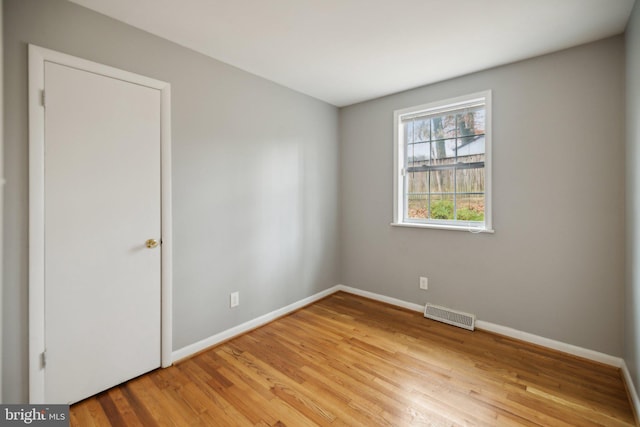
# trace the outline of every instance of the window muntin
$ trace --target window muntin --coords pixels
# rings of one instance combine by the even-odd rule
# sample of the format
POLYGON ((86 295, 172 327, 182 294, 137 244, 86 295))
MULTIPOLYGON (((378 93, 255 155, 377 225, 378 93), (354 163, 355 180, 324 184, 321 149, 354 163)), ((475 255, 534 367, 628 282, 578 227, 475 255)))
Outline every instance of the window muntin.
POLYGON ((406 109, 395 112, 396 174, 394 223, 400 225, 433 226, 489 231, 491 227, 490 208, 490 91, 479 94, 406 109))

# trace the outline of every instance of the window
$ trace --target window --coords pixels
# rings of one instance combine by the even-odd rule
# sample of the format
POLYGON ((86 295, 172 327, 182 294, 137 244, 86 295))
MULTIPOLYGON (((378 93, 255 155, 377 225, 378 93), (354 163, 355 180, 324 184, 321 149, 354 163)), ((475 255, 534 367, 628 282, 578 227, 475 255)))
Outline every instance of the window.
POLYGON ((467 96, 395 111, 394 116, 395 139, 394 208, 394 225, 491 232, 491 151, 491 92, 487 91, 467 96))

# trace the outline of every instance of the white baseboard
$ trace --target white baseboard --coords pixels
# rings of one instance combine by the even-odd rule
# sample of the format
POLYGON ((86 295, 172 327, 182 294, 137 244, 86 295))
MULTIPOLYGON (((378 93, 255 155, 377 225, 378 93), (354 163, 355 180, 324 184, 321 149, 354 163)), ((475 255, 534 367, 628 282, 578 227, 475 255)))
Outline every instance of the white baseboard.
POLYGON ((635 386, 630 373, 627 366, 626 362, 623 360, 621 368, 622 375, 627 388, 636 419, 636 424, 638 424, 638 417, 640 417, 640 400, 637 393, 635 386))
POLYGON ((419 304, 411 303, 405 301, 390 297, 358 289, 343 285, 336 285, 337 291, 342 291, 374 300, 387 303, 393 305, 408 309, 414 311, 420 312, 424 312, 424 306, 419 304))
MULTIPOLYGON (((423 312, 425 306, 343 285, 337 285, 292 304, 249 321, 177 350, 172 353, 172 358, 174 362, 191 356, 205 349, 261 326, 332 294, 341 291, 397 306, 417 312, 423 312)), ((477 320, 475 324, 477 328, 563 352, 601 363, 620 368, 636 413, 640 415, 640 401, 626 364, 622 358, 569 344, 499 325, 488 322, 477 320)))
MULTIPOLYGON (((621 358, 557 341, 507 327, 479 320, 476 320, 475 325, 479 329, 491 332, 560 351, 619 368, 623 365, 623 361, 621 358)), ((424 306, 369 292, 339 284, 336 288, 343 291, 412 310, 419 312, 424 312, 424 306)))
POLYGON ((619 368, 623 365, 623 358, 612 356, 607 354, 584 348, 562 342, 532 334, 511 328, 483 321, 476 320, 476 328, 486 331, 509 337, 559 351, 601 363, 619 368))
POLYGON ((261 326, 319 300, 340 290, 338 286, 334 286, 304 299, 246 322, 194 343, 172 352, 172 361, 175 362, 189 357, 205 349, 261 326))

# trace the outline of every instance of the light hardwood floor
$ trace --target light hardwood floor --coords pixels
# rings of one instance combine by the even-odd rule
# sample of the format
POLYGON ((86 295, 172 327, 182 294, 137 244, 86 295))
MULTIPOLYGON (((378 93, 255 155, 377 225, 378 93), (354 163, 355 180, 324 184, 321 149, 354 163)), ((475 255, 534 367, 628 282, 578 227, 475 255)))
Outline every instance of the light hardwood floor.
POLYGON ((421 314, 340 292, 260 328, 217 346, 166 369, 157 370, 71 406, 71 424, 75 426, 145 426, 163 425, 190 426, 398 426, 421 425, 446 426, 635 426, 627 394, 618 369, 482 331, 472 332, 425 319, 421 314))

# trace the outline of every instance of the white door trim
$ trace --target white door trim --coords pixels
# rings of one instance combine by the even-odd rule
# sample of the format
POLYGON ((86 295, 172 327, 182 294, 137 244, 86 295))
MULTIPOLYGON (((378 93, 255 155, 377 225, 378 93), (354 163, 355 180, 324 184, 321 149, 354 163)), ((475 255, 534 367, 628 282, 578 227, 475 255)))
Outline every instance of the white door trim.
POLYGON ((44 168, 44 130, 45 118, 42 94, 44 90, 44 62, 51 62, 145 86, 160 90, 161 94, 161 218, 162 246, 161 269, 161 367, 171 366, 172 348, 172 241, 171 190, 171 137, 170 114, 170 84, 157 80, 33 45, 29 45, 29 257, 29 403, 45 403, 45 377, 42 362, 42 355, 45 349, 45 284, 44 205, 45 191, 44 168))

